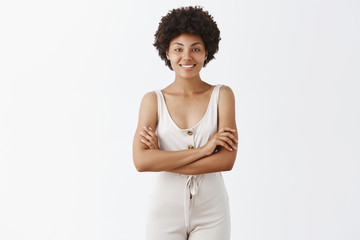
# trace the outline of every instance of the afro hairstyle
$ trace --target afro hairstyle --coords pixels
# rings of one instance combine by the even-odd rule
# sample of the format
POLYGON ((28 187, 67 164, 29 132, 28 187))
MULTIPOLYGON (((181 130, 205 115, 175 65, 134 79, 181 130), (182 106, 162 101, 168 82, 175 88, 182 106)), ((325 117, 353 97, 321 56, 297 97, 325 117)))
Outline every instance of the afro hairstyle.
POLYGON ((218 28, 216 23, 211 15, 200 6, 189 6, 170 10, 167 15, 162 17, 155 35, 155 40, 153 44, 156 48, 161 59, 165 61, 165 65, 172 69, 170 61, 166 56, 166 52, 169 48, 170 41, 174 38, 184 33, 199 35, 202 39, 205 45, 205 48, 208 53, 207 59, 204 62, 204 66, 214 58, 214 54, 218 51, 220 38, 220 31, 218 28))

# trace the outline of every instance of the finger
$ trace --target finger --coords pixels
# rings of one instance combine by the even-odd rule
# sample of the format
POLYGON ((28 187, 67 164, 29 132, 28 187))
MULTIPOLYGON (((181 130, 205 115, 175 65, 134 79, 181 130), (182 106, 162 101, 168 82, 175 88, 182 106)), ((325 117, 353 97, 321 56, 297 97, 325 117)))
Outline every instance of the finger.
POLYGON ((230 145, 231 145, 232 148, 236 150, 237 148, 238 141, 234 135, 232 134, 231 133, 228 137, 227 135, 228 139, 227 143, 230 145))
POLYGON ((232 141, 233 140, 227 137, 223 137, 222 140, 226 143, 234 150, 238 149, 237 148, 236 144, 232 141))
POLYGON ((143 129, 147 134, 153 137, 157 138, 157 136, 154 132, 151 127, 148 127, 148 128, 144 126, 143 129))
POLYGON ((229 146, 232 150, 236 150, 237 148, 233 141, 230 139, 226 137, 220 137, 219 139, 229 146))
POLYGON ((235 141, 233 142, 238 142, 238 140, 235 134, 235 133, 230 132, 226 132, 227 135, 235 141))
POLYGON ((157 141, 154 140, 156 139, 152 138, 148 141, 153 145, 153 147, 157 146, 157 141))
POLYGON ((220 129, 219 132, 236 132, 236 130, 232 128, 228 127, 224 127, 220 129))
POLYGON ((146 147, 150 149, 151 147, 152 149, 152 144, 148 141, 145 139, 141 138, 140 140, 145 146, 146 144, 146 147))
POLYGON ((149 132, 143 131, 145 132, 140 131, 140 135, 145 138, 148 138, 146 139, 151 140, 154 136, 154 138, 157 136, 150 135, 149 132))
POLYGON ((148 134, 155 138, 157 138, 157 136, 155 132, 149 127, 149 130, 147 132, 148 134))
POLYGON ((147 142, 151 143, 152 147, 151 145, 151 148, 155 148, 157 146, 157 142, 156 139, 157 141, 156 135, 153 137, 144 133, 141 130, 140 133, 143 138, 143 139, 147 140, 147 142))
POLYGON ((219 132, 236 132, 236 130, 232 128, 228 127, 224 127, 220 129, 219 132))
POLYGON ((221 146, 225 148, 230 151, 234 151, 233 150, 229 144, 226 144, 228 143, 224 140, 220 138, 219 138, 215 141, 216 145, 221 146))
POLYGON ((140 136, 141 134, 142 138, 146 139, 148 142, 152 142, 153 144, 153 140, 152 137, 148 135, 141 131, 140 132, 140 136))
POLYGON ((233 149, 227 144, 223 141, 218 141, 217 145, 219 145, 223 147, 229 151, 233 151, 233 149))
POLYGON ((148 134, 149 130, 147 127, 143 126, 143 128, 144 132, 148 134))
POLYGON ((222 133, 218 134, 221 136, 225 136, 231 138, 237 145, 238 141, 236 137, 233 133, 227 132, 222 133))
POLYGON ((142 138, 140 141, 144 144, 150 149, 154 149, 155 148, 155 144, 147 140, 142 138))
POLYGON ((153 139, 152 136, 148 135, 146 135, 142 137, 144 138, 150 142, 154 140, 153 139))
POLYGON ((148 135, 144 133, 145 132, 140 131, 140 135, 143 137, 146 137, 148 135))

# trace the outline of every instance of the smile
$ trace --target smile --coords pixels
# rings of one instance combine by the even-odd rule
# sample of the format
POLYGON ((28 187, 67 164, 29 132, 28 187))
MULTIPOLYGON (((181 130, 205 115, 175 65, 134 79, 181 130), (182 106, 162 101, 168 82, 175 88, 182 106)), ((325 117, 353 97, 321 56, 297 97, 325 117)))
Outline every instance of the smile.
POLYGON ((188 68, 189 70, 195 67, 196 65, 197 64, 188 65, 184 65, 180 64, 180 66, 187 70, 188 68))

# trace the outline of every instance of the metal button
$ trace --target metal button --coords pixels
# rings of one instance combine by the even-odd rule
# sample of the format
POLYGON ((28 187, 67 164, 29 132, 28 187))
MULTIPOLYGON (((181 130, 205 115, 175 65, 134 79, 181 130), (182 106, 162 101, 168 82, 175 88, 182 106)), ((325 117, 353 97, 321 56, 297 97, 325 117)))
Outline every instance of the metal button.
POLYGON ((188 145, 188 149, 191 149, 195 147, 192 145, 188 145))
POLYGON ((193 136, 193 131, 190 131, 190 130, 186 133, 191 136, 192 134, 193 136))

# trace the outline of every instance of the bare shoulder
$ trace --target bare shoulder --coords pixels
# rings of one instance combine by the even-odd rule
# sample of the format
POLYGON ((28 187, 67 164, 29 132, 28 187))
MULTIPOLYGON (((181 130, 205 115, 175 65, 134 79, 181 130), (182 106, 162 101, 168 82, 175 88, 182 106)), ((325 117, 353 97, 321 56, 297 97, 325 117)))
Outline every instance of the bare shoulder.
POLYGON ((153 91, 145 93, 141 101, 140 111, 157 111, 157 96, 155 92, 153 91))
POLYGON ((147 103, 155 103, 156 105, 157 101, 157 96, 155 92, 156 91, 153 91, 145 93, 142 99, 142 102, 147 103))
POLYGON ((148 125, 154 128, 154 130, 157 122, 157 97, 156 92, 153 91, 145 93, 142 99, 140 107, 139 118, 138 126, 140 127, 141 126, 148 125))
POLYGON ((220 130, 223 127, 230 127, 236 129, 235 116, 235 101, 234 94, 231 88, 227 86, 223 85, 220 89, 219 95, 218 106, 218 126, 220 130))
POLYGON ((234 94, 232 90, 229 86, 225 85, 224 85, 220 88, 219 93, 219 103, 230 103, 235 101, 235 99, 234 94))

